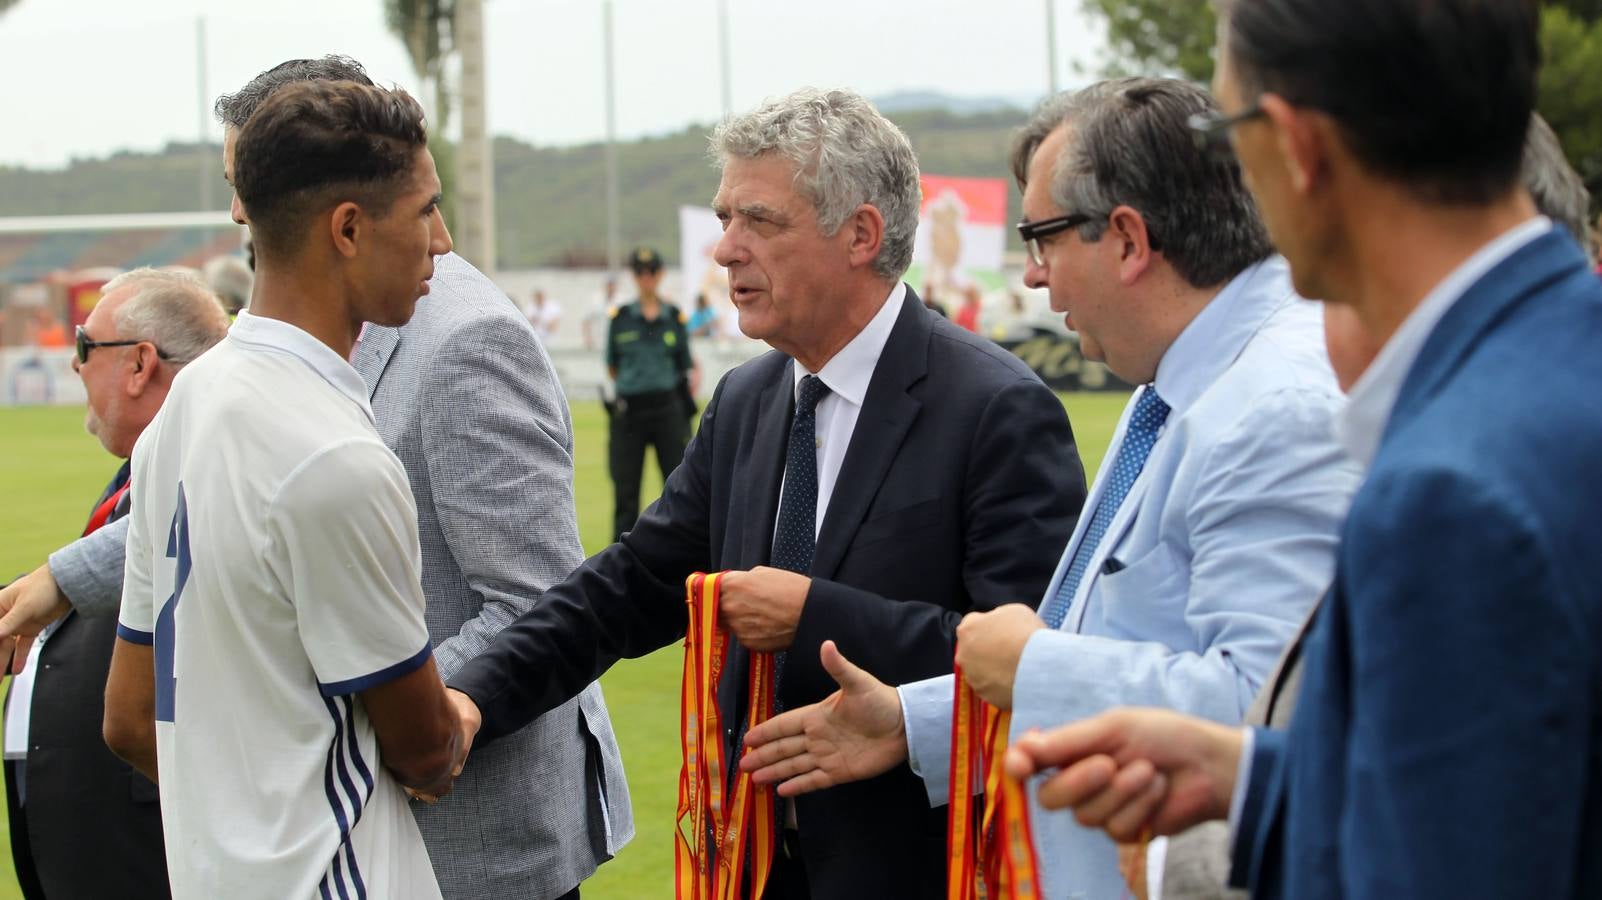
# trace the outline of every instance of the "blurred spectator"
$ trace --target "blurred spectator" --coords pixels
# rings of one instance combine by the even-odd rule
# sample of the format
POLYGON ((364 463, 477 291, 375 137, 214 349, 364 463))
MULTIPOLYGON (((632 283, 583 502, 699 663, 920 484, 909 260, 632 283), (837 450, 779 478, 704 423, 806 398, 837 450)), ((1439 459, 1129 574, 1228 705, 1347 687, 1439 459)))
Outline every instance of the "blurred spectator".
POLYGON ((959 307, 953 321, 960 327, 974 333, 979 333, 979 321, 982 305, 982 298, 981 293, 977 285, 969 284, 963 290, 963 302, 959 307))
POLYGON ((716 334, 717 320, 717 314, 710 304, 704 292, 696 295, 694 312, 690 315, 687 326, 689 332, 692 337, 711 337, 716 334))
POLYGON ((29 328, 29 343, 35 346, 45 348, 56 348, 69 346, 72 342, 72 337, 65 324, 47 307, 39 307, 35 312, 33 321, 29 328))
POLYGON ((218 297, 224 309, 232 320, 240 311, 248 305, 254 281, 252 269, 240 256, 225 255, 211 259, 202 266, 201 274, 205 282, 218 297))
POLYGON ((617 295, 617 283, 615 278, 608 277, 602 293, 592 304, 582 321, 582 341, 586 350, 594 350, 599 342, 598 333, 609 327, 610 320, 620 305, 617 295))
POLYGON ((948 308, 937 300, 935 285, 931 282, 926 282, 921 293, 921 297, 926 307, 944 318, 950 318, 948 308))
POLYGON ((996 341, 1023 341, 1033 336, 1034 330, 1030 323, 1030 315, 1023 295, 1014 289, 1008 292, 1008 302, 1006 308, 998 314, 989 329, 990 336, 996 341))
POLYGON ((558 333, 562 311, 560 304, 553 299, 548 298, 544 290, 536 288, 531 296, 533 304, 527 316, 541 342, 547 346, 551 345, 558 333))

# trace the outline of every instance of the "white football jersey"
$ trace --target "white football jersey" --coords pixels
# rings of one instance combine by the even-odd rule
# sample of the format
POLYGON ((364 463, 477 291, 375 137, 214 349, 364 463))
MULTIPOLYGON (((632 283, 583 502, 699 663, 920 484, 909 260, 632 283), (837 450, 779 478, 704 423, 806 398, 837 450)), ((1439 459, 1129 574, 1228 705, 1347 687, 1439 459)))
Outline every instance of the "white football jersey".
POLYGON ((287 898, 438 900, 440 893, 404 791, 385 768, 359 692, 417 670, 432 654, 424 619, 415 506, 403 467, 374 431, 365 382, 345 360, 305 332, 285 322, 241 313, 226 340, 185 368, 133 452, 131 519, 119 637, 153 646, 160 790, 170 876, 176 900, 283 900, 287 898))

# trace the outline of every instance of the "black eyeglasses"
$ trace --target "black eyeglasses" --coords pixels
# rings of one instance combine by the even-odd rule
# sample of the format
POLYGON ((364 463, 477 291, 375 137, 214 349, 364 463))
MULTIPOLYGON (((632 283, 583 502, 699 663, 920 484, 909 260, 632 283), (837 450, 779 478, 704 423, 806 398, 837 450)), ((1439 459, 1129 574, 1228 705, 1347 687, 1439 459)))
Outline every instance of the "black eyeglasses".
POLYGON ((1094 216, 1080 213, 1076 213, 1033 222, 1027 220, 1018 223, 1016 227, 1032 262, 1038 266, 1045 266, 1043 251, 1039 241, 1045 238, 1088 223, 1095 220, 1094 216))
MULTIPOLYGON (((144 343, 154 343, 147 341, 140 340, 96 341, 89 338, 83 326, 79 325, 75 329, 75 349, 77 360, 80 365, 86 364, 91 351, 99 347, 109 347, 132 346, 144 343)), ((159 359, 170 360, 169 356, 158 347, 155 347, 159 359)))
POLYGON ((1260 104, 1255 103, 1246 109, 1234 115, 1224 115, 1220 113, 1200 113, 1190 116, 1187 122, 1197 149, 1215 159, 1228 159, 1234 154, 1229 139, 1229 130, 1242 123, 1262 117, 1265 113, 1260 104))

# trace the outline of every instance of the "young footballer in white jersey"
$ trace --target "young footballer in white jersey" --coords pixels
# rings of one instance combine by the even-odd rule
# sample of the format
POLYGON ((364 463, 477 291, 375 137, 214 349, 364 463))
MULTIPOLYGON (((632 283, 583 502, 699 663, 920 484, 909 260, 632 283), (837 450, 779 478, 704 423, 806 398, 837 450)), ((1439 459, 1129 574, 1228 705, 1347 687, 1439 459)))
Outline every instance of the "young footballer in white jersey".
POLYGON ((425 623, 415 508, 404 469, 375 432, 364 381, 347 361, 363 322, 403 325, 426 288, 435 256, 452 248, 438 209, 440 187, 418 105, 407 94, 346 82, 312 82, 281 89, 241 129, 234 150, 234 185, 250 221, 259 266, 252 302, 223 343, 190 366, 134 449, 125 593, 107 693, 106 736, 113 749, 160 783, 170 876, 176 900, 313 898, 435 900, 441 896, 403 788, 434 797, 447 791, 467 749, 435 668, 425 623))

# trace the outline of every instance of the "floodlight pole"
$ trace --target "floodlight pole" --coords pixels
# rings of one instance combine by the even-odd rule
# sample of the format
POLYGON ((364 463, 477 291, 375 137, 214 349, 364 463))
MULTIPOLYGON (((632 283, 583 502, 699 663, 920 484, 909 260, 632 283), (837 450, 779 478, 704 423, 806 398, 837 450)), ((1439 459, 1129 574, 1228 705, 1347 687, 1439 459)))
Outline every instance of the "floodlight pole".
POLYGON ((603 32, 603 53, 605 96, 606 142, 605 164, 607 233, 607 270, 610 280, 617 277, 620 254, 618 162, 616 140, 615 105, 615 84, 612 15, 613 0, 602 0, 603 32))
POLYGON ((727 119, 733 115, 730 52, 730 33, 728 15, 728 0, 719 0, 718 6, 721 73, 721 96, 723 117, 727 119))
POLYGON ((1050 95, 1055 96, 1059 90, 1056 19, 1055 14, 1055 0, 1045 0, 1047 49, 1048 59, 1048 82, 1050 95))
POLYGON ((207 84, 206 21, 204 15, 196 18, 196 79, 198 103, 197 138, 199 165, 199 209, 204 211, 213 209, 212 154, 207 147, 207 138, 209 118, 209 92, 207 84))
POLYGON ((486 46, 482 0, 459 0, 454 11, 454 36, 461 60, 462 137, 456 157, 457 183, 457 214, 458 252, 483 271, 493 273, 497 270, 497 257, 494 204, 494 177, 493 142, 487 123, 486 46))

